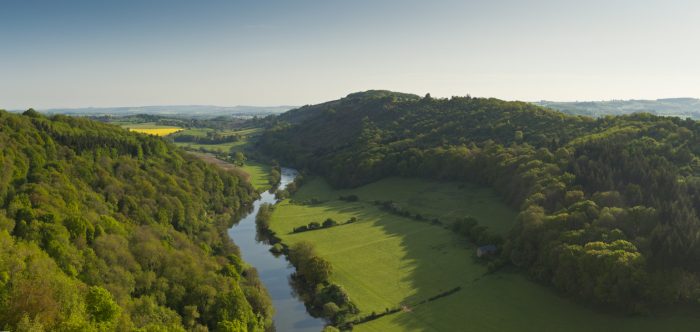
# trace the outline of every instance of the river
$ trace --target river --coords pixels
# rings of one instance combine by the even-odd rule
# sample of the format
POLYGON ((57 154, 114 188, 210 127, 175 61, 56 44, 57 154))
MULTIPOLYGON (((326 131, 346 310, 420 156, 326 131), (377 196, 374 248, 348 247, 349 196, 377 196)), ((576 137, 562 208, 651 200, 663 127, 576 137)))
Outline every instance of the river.
MULTIPOLYGON (((320 332, 326 323, 321 319, 314 318, 308 314, 302 301, 296 297, 289 280, 290 275, 296 270, 290 265, 284 256, 275 257, 269 250, 272 246, 258 240, 255 218, 261 203, 276 203, 274 194, 266 191, 262 193, 260 199, 254 202, 253 210, 227 231, 229 235, 241 251, 242 259, 256 268, 260 278, 270 294, 275 311, 274 320, 276 331, 285 332, 320 332)), ((289 168, 282 168, 280 188, 283 188, 295 178, 298 173, 294 170, 289 168)))

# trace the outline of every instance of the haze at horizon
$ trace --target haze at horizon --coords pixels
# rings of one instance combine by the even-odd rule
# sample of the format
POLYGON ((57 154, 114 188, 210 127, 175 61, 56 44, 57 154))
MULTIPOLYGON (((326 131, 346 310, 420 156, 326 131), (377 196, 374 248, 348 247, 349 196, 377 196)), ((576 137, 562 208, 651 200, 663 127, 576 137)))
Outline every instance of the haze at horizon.
POLYGON ((0 109, 200 104, 227 105, 300 105, 335 99, 357 90, 384 89, 437 96, 470 95, 516 100, 572 100, 651 99, 671 97, 700 97, 699 45, 693 42, 700 29, 700 23, 694 16, 700 4, 689 1, 592 1, 584 3, 568 1, 510 1, 484 3, 449 1, 429 4, 417 1, 362 1, 350 3, 312 1, 276 2, 209 1, 205 3, 150 1, 91 2, 87 1, 5 1, 0 6, 0 74, 6 78, 0 85, 0 109))

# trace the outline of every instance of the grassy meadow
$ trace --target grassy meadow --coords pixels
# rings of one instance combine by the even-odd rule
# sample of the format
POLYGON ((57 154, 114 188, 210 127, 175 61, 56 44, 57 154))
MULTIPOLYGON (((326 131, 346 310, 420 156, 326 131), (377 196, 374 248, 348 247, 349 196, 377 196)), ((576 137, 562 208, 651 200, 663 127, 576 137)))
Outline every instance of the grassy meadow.
POLYGON ((271 171, 271 166, 264 164, 259 163, 252 161, 246 161, 244 165, 240 167, 243 171, 249 175, 249 180, 253 187, 260 191, 268 190, 272 187, 269 183, 269 175, 271 171))
POLYGON ((308 181, 293 197, 278 204, 271 218, 271 228, 287 244, 303 241, 313 242, 321 256, 331 262, 334 270, 332 281, 343 286, 363 315, 403 305, 403 311, 355 326, 354 331, 592 331, 632 330, 637 331, 667 330, 670 325, 679 331, 694 330, 700 323, 700 317, 688 315, 649 318, 602 314, 558 296, 550 289, 529 281, 522 273, 504 270, 488 275, 485 266, 474 259, 475 247, 465 239, 440 226, 394 215, 371 203, 375 200, 392 200, 405 209, 448 222, 459 216, 472 215, 493 232, 504 233, 514 223, 515 213, 500 201, 492 190, 478 186, 418 179, 389 178, 352 190, 333 190, 323 179, 315 178, 308 181), (314 221, 321 222, 329 217, 341 223, 356 216, 356 223, 293 234, 292 228, 314 221), (424 300, 458 286, 463 288, 454 294, 430 302, 419 304, 424 300), (339 195, 358 194, 359 202, 338 201, 339 195), (314 198, 322 203, 316 204, 300 203, 314 198))

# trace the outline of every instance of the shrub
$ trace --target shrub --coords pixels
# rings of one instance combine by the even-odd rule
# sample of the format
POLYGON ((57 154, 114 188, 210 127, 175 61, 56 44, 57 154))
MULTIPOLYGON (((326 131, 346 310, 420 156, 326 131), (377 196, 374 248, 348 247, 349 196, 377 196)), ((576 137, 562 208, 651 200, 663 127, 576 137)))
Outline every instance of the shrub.
POLYGON ((283 253, 284 249, 284 248, 280 243, 276 243, 270 248, 270 252, 274 253, 275 254, 279 254, 283 253))
POLYGON ((338 223, 334 220, 330 218, 329 218, 325 220, 322 225, 325 228, 332 227, 338 225, 338 223))
POLYGON ((328 302, 323 305, 323 316, 332 320, 333 320, 340 310, 340 309, 336 303, 332 302, 328 302))
POLYGON ((356 195, 353 194, 345 196, 340 196, 339 199, 344 201, 351 202, 355 202, 359 200, 359 197, 356 195))
POLYGON ((297 227, 293 229, 293 232, 296 233, 307 231, 309 230, 308 226, 307 225, 303 225, 298 227, 297 227))

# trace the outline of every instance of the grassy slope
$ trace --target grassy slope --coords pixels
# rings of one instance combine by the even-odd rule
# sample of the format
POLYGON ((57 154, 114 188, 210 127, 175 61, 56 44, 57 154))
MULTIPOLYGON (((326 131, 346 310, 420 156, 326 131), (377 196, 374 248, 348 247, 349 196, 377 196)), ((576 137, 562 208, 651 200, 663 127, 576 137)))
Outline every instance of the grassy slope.
POLYGON ((437 218, 448 224, 459 218, 467 216, 473 216, 483 225, 488 227, 490 231, 500 234, 505 234, 511 227, 516 216, 515 212, 502 203, 495 192, 491 188, 475 185, 468 183, 460 184, 452 182, 441 182, 415 178, 404 178, 394 177, 366 185, 357 189, 337 191, 339 195, 357 194, 362 201, 371 202, 375 200, 394 200, 401 208, 409 211, 413 214, 418 213, 429 219, 437 218))
POLYGON ((288 245, 304 239, 315 243, 320 253, 332 263, 335 271, 332 279, 346 289, 363 314, 407 303, 412 310, 384 317, 355 327, 355 331, 420 331, 547 330, 660 330, 670 324, 679 330, 693 330, 700 322, 700 318, 683 317, 653 318, 631 318, 597 313, 561 298, 548 289, 528 281, 522 274, 505 272, 488 275, 484 266, 473 260, 474 247, 465 240, 440 227, 388 214, 370 203, 373 199, 392 200, 413 211, 449 220, 448 216, 467 214, 477 217, 481 223, 499 232, 505 230, 514 217, 512 211, 498 201, 491 190, 473 186, 458 189, 457 184, 413 179, 395 179, 382 180, 353 190, 332 190, 323 180, 315 179, 305 184, 293 198, 300 201, 316 198, 328 201, 317 205, 296 205, 287 200, 277 206, 271 222, 272 228, 288 245), (330 217, 342 222, 353 216, 359 219, 358 223, 296 234, 289 233, 294 227, 330 217), (460 292, 426 304, 414 306, 420 301, 457 286, 464 287, 460 292), (362 201, 354 203, 338 201, 337 196, 356 193, 362 201))
POLYGON ((250 181, 254 188, 258 190, 267 190, 271 188, 271 186, 268 181, 268 178, 271 171, 271 166, 251 161, 247 161, 244 166, 241 167, 242 170, 250 175, 250 181))

